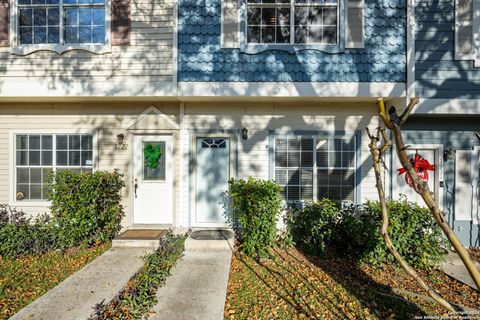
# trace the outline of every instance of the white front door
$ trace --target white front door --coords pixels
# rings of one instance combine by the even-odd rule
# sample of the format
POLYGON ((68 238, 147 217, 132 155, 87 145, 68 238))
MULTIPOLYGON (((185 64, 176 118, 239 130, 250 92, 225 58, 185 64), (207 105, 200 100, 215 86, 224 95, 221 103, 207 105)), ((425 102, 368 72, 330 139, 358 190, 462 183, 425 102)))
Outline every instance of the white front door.
POLYGON ((231 175, 230 160, 230 139, 227 137, 198 137, 196 140, 195 199, 195 226, 225 226, 228 220, 226 215, 224 194, 228 187, 228 181, 231 175))
MULTIPOLYGON (((435 170, 431 171, 427 170, 428 178, 427 184, 431 192, 433 192, 437 204, 442 205, 441 199, 438 198, 441 196, 440 187, 440 182, 443 178, 442 169, 443 171, 443 165, 441 147, 435 146, 418 145, 409 147, 407 153, 410 157, 414 157, 417 152, 421 156, 431 164, 435 165, 435 170)), ((392 171, 394 176, 393 179, 393 198, 398 199, 402 193, 406 196, 407 200, 418 204, 422 206, 426 206, 422 198, 407 182, 406 177, 407 173, 399 174, 398 169, 403 168, 394 149, 393 156, 393 167, 392 171)))
POLYGON ((147 136, 138 135, 134 137, 134 161, 133 165, 134 169, 133 175, 134 183, 134 224, 172 224, 173 218, 173 179, 172 175, 173 149, 173 141, 172 136, 149 135, 147 136))

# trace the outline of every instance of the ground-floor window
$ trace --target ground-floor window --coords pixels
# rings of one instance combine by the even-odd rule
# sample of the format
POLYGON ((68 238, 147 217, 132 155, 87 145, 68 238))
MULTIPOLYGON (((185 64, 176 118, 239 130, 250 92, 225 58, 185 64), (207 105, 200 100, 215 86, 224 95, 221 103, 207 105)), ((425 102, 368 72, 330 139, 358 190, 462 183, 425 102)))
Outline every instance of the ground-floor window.
POLYGON ((48 198, 47 185, 49 173, 53 170, 65 170, 67 169, 79 172, 91 172, 93 169, 93 135, 89 134, 15 134, 15 197, 17 201, 26 200, 45 200, 48 198))
POLYGON ((274 177, 276 182, 284 188, 283 197, 288 202, 326 198, 341 202, 354 202, 355 170, 355 137, 327 137, 307 135, 290 135, 286 136, 274 136, 274 177))

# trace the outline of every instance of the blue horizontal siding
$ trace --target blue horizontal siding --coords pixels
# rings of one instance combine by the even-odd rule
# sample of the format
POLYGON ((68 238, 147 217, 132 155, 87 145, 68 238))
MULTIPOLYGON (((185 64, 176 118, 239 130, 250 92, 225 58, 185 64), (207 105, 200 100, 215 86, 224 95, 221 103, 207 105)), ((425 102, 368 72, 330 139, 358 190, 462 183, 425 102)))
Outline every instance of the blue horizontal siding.
POLYGON ((178 67, 178 80, 184 82, 206 81, 233 82, 351 82, 405 82, 406 52, 405 33, 406 17, 405 0, 366 0, 365 41, 365 49, 351 49, 341 53, 333 54, 311 49, 292 53, 279 50, 271 50, 255 54, 246 54, 237 49, 221 49, 220 44, 220 0, 179 0, 178 67))
POLYGON ((417 0, 415 14, 417 25, 415 37, 415 63, 416 95, 422 98, 447 99, 478 99, 480 95, 480 68, 475 68, 472 61, 458 61, 454 59, 454 43, 455 39, 454 28, 454 0, 417 0))

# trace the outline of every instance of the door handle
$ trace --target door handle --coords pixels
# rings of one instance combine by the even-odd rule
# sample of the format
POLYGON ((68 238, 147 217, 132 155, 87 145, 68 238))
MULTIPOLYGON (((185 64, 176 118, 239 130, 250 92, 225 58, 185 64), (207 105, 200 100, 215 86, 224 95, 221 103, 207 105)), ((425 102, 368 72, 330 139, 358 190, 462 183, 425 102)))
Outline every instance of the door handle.
POLYGON ((139 180, 135 179, 134 188, 134 195, 136 199, 137 197, 138 182, 138 181, 139 180))

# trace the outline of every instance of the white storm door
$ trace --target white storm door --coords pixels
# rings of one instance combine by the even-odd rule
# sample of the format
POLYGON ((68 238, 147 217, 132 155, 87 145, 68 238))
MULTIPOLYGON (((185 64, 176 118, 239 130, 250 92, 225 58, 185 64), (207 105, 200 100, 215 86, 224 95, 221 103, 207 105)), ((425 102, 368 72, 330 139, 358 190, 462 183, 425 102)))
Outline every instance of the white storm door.
POLYGON ((133 175, 134 185, 133 191, 134 203, 134 224, 171 224, 173 220, 173 179, 172 175, 173 141, 172 136, 144 136, 138 135, 134 137, 134 161, 133 165, 134 169, 133 175))
POLYGON ((223 137, 204 137, 196 139, 196 157, 195 212, 195 224, 199 226, 221 226, 227 224, 224 205, 224 193, 228 188, 228 181, 230 177, 230 139, 223 137))
MULTIPOLYGON (((433 192, 437 204, 442 205, 441 199, 439 199, 440 194, 439 190, 440 186, 440 179, 443 168, 440 149, 439 147, 429 147, 420 145, 411 147, 406 151, 408 155, 414 157, 416 152, 418 153, 431 164, 435 164, 435 171, 427 171, 428 175, 428 186, 431 192, 433 192)), ((393 156, 393 163, 392 174, 394 175, 393 180, 393 199, 399 199, 401 193, 406 196, 407 200, 418 204, 421 206, 426 206, 421 196, 407 183, 406 178, 407 172, 399 175, 397 169, 403 168, 394 149, 393 156)))

